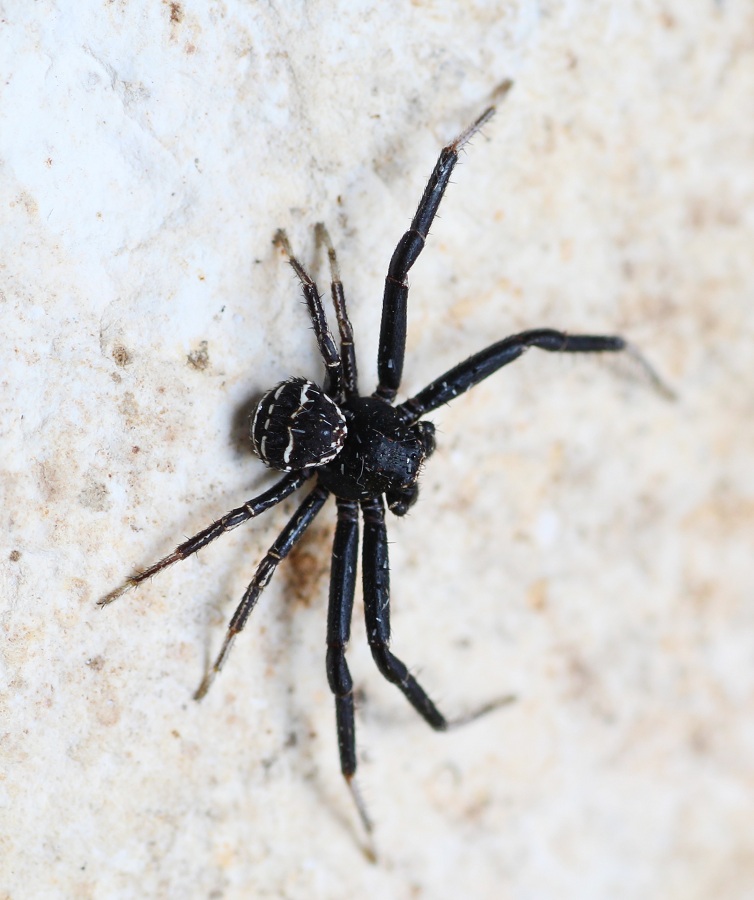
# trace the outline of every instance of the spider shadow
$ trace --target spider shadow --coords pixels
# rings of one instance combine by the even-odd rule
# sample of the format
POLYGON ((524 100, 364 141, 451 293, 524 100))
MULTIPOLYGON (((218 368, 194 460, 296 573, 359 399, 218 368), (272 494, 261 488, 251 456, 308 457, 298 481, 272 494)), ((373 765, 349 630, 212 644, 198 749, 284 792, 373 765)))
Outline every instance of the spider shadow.
MULTIPOLYGON (((238 572, 248 573, 247 582, 251 580, 255 570, 265 551, 281 527, 278 521, 276 529, 274 517, 275 509, 269 511, 270 519, 265 515, 243 524, 238 532, 248 532, 249 528, 255 528, 255 538, 258 543, 251 556, 249 552, 249 539, 237 541, 235 550, 229 553, 229 563, 222 567, 222 573, 212 578, 212 589, 205 595, 200 604, 202 608, 200 626, 203 632, 203 666, 202 677, 208 673, 215 660, 218 634, 223 635, 233 612, 241 598, 238 586, 238 572)), ((254 451, 250 435, 251 419, 264 391, 254 390, 233 410, 228 437, 230 447, 239 460, 253 459, 256 463, 250 473, 251 477, 242 488, 227 492, 225 501, 212 500, 207 503, 208 515, 196 517, 207 524, 252 496, 256 496, 273 485, 276 474, 265 468, 254 451)), ((290 515, 296 495, 293 500, 289 498, 280 505, 290 515)), ((197 689, 201 681, 200 676, 197 680, 197 689)), ((192 520, 197 513, 194 509, 192 520)))
POLYGON ((253 449, 250 435, 251 419, 258 404, 263 395, 264 391, 254 391, 234 410, 231 421, 230 436, 230 443, 236 453, 241 457, 251 457, 258 459, 253 449))
MULTIPOLYGON (((218 615, 224 617, 225 626, 241 596, 237 590, 236 573, 245 569, 248 555, 243 547, 239 547, 233 557, 238 562, 226 567, 223 577, 217 579, 212 595, 205 600, 205 611, 202 624, 204 631, 204 675, 208 672, 214 662, 213 651, 216 628, 213 619, 218 615)), ((235 455, 240 459, 250 458, 260 463, 253 449, 250 434, 251 419, 262 395, 263 391, 253 391, 236 408, 232 414, 229 436, 229 443, 235 455)), ((253 468, 260 479, 255 479, 251 488, 244 488, 244 495, 257 495, 267 488, 265 475, 272 474, 260 464, 253 468)), ((262 516, 261 527, 259 522, 244 523, 247 527, 257 525, 260 544, 258 556, 260 560, 266 548, 266 517, 262 516)), ((241 498, 234 496, 221 512, 213 503, 214 518, 239 504, 241 498)), ((249 568, 249 581, 259 560, 255 560, 249 568)))

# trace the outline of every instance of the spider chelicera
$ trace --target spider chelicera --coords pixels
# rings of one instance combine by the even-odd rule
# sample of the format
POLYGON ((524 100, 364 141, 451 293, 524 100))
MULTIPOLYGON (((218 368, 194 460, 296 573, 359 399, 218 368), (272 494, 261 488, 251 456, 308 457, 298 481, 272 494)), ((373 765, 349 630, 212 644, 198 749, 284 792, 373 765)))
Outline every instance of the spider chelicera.
POLYGON ((408 272, 419 257, 462 147, 493 117, 492 106, 441 152, 412 221, 393 253, 385 283, 377 364, 379 384, 371 396, 359 395, 353 335, 333 244, 323 224, 317 226, 318 237, 327 248, 331 278, 331 293, 339 331, 340 353, 331 334, 316 285, 292 252, 285 231, 278 231, 273 241, 286 255, 300 282, 326 371, 324 389, 302 377, 289 378, 267 392, 258 403, 251 422, 251 438, 256 452, 267 466, 287 473, 273 487, 230 512, 176 548, 170 555, 134 575, 98 602, 103 606, 175 562, 186 559, 224 533, 272 508, 316 476, 316 483, 263 558, 233 616, 218 657, 195 694, 197 701, 206 693, 275 570, 303 535, 332 493, 337 501, 337 520, 332 555, 327 630, 326 674, 334 697, 341 769, 367 831, 372 827, 353 780, 356 763, 353 684, 346 659, 356 581, 360 510, 364 523, 362 574, 367 637, 374 660, 385 678, 397 686, 430 727, 440 731, 511 701, 510 696, 495 700, 470 715, 451 722, 443 716, 403 662, 390 651, 389 569, 385 506, 396 516, 404 516, 417 499, 419 472, 435 449, 434 426, 421 418, 474 386, 533 347, 556 353, 628 352, 635 357, 658 388, 667 391, 644 359, 621 336, 573 335, 550 329, 527 330, 497 342, 447 371, 411 398, 393 407, 403 371, 407 324, 408 272))

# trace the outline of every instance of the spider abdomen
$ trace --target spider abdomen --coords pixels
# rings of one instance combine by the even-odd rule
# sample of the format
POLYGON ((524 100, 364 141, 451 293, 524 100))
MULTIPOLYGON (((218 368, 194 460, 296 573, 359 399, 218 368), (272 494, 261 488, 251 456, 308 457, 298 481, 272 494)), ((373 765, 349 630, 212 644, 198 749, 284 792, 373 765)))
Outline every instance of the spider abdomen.
POLYGON ((370 498, 380 494, 406 490, 416 483, 424 460, 434 448, 433 427, 428 423, 406 426, 392 407, 381 399, 372 397, 354 397, 342 404, 347 424, 347 433, 342 450, 336 458, 319 470, 319 482, 338 497, 354 500, 370 498))
POLYGON ((255 451, 263 462, 270 467, 289 472, 322 465, 333 460, 342 449, 346 436, 346 419, 337 404, 323 391, 313 383, 302 378, 291 378, 279 384, 264 395, 258 404, 252 419, 251 436, 255 451))

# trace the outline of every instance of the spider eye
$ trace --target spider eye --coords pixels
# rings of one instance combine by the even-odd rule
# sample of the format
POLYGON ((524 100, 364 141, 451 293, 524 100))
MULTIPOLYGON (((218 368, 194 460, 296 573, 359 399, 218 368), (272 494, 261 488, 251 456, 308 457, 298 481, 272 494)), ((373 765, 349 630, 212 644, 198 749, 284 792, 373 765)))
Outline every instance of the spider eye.
POLYGON ((323 465, 335 458, 342 448, 346 437, 346 423, 344 415, 335 402, 316 385, 302 378, 291 378, 277 385, 262 397, 253 415, 251 427, 251 436, 255 452, 267 466, 284 471, 292 471, 323 465))

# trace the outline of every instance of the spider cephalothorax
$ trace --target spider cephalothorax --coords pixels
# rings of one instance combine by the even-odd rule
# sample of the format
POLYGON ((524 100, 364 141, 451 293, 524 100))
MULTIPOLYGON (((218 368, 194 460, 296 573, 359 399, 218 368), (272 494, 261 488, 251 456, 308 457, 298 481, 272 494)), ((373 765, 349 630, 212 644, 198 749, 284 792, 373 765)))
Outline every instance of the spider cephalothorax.
MULTIPOLYGON (((353 685, 345 656, 355 590, 359 539, 359 512, 364 522, 362 569, 365 618, 370 649, 380 672, 399 688, 429 726, 444 731, 450 724, 400 659, 390 651, 390 594, 385 502, 394 514, 403 516, 417 497, 419 470, 435 448, 434 426, 419 419, 460 395, 533 347, 556 353, 590 353, 627 351, 640 361, 656 385, 661 383, 636 351, 620 336, 571 335, 551 329, 528 330, 497 342, 455 366, 404 403, 392 406, 401 381, 406 341, 408 273, 421 252, 462 147, 493 116, 492 107, 441 152, 411 224, 394 251, 385 284, 377 366, 379 383, 371 396, 359 396, 352 329, 348 317, 335 252, 326 229, 320 224, 317 234, 327 248, 331 274, 331 291, 338 327, 339 351, 331 334, 316 285, 293 253, 284 231, 274 237, 299 278, 326 371, 323 388, 303 378, 286 379, 263 396, 252 418, 251 435, 256 452, 267 465, 287 473, 270 489, 233 510, 176 548, 170 555, 128 579, 99 602, 104 605, 176 561, 185 559, 224 533, 282 501, 312 477, 317 482, 265 555, 233 616, 218 657, 195 694, 197 700, 205 694, 279 562, 291 551, 331 494, 336 498, 338 515, 332 557, 327 634, 327 678, 334 697, 341 767, 366 828, 371 826, 352 779, 356 769, 353 685)), ((475 716, 510 700, 504 697, 484 706, 475 716)))
POLYGON ((319 483, 337 496, 349 500, 368 500, 385 493, 390 509, 397 514, 404 514, 418 494, 417 482, 421 467, 434 448, 434 427, 429 421, 406 425, 393 407, 382 399, 358 397, 345 401, 343 408, 347 423, 348 433, 341 452, 319 471, 319 483))

